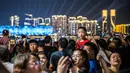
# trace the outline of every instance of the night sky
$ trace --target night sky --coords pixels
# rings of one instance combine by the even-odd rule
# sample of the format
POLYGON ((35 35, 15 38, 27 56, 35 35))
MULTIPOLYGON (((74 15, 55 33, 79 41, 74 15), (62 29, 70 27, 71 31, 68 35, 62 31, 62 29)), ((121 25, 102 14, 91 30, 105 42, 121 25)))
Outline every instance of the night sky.
POLYGON ((13 15, 17 15, 20 16, 20 24, 23 24, 25 16, 25 13, 30 13, 34 15, 34 17, 52 17, 50 16, 59 14, 63 15, 66 14, 68 16, 76 16, 81 15, 85 16, 89 19, 94 19, 101 20, 101 12, 103 9, 107 9, 109 10, 113 8, 115 8, 117 11, 117 18, 116 23, 130 23, 130 0, 0 0, 0 25, 8 25, 10 24, 9 19, 9 17, 13 15))

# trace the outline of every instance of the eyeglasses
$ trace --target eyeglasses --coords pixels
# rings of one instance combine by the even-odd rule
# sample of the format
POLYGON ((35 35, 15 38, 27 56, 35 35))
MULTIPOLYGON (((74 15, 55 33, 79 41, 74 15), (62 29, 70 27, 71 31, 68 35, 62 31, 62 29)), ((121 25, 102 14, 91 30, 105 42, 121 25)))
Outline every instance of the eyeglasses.
POLYGON ((35 61, 35 62, 30 63, 30 65, 39 65, 41 63, 39 61, 35 61))
POLYGON ((38 65, 43 65, 45 63, 42 61, 36 61, 32 63, 29 64, 31 65, 35 65, 33 66, 38 65))

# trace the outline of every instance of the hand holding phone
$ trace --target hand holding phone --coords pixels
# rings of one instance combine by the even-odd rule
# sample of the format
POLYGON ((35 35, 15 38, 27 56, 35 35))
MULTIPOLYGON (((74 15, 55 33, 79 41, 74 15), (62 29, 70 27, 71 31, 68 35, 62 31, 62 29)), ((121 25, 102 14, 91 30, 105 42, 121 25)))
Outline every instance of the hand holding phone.
POLYGON ((67 73, 69 66, 69 57, 66 57, 62 56, 59 61, 58 64, 57 69, 57 73, 67 73))

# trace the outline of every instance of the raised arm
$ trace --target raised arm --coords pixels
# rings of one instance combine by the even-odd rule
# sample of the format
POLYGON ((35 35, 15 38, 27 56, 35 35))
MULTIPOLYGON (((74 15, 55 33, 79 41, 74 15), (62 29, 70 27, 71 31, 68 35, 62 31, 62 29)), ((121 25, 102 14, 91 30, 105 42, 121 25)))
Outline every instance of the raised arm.
POLYGON ((69 57, 63 57, 65 56, 61 57, 58 63, 57 69, 57 73, 67 73, 69 66, 69 57))
POLYGON ((99 55, 97 55, 97 60, 99 61, 100 65, 104 71, 104 73, 110 73, 110 71, 104 59, 99 55))
POLYGON ((127 42, 124 40, 123 35, 124 34, 120 33, 120 40, 122 41, 122 45, 125 46, 127 45, 127 42))

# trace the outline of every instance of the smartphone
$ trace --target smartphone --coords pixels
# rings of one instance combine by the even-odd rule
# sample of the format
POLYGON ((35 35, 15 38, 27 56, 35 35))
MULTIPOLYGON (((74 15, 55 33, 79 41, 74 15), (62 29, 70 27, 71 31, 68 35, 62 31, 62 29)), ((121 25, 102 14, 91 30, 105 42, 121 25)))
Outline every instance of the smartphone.
POLYGON ((69 58, 70 65, 69 68, 72 68, 74 66, 73 62, 70 52, 71 51, 67 48, 65 48, 61 51, 63 52, 63 56, 68 56, 69 58))

